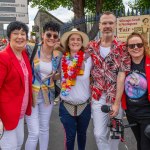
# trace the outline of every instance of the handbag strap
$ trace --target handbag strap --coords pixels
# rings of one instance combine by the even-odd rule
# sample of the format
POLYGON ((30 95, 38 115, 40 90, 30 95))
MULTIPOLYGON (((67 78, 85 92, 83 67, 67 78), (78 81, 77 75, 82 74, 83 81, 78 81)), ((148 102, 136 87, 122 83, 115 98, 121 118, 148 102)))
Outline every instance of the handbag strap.
POLYGON ((32 63, 38 48, 38 42, 39 44, 38 40, 39 42, 39 38, 36 38, 36 42, 34 47, 33 50, 33 51, 30 58, 30 63, 32 66, 32 63))

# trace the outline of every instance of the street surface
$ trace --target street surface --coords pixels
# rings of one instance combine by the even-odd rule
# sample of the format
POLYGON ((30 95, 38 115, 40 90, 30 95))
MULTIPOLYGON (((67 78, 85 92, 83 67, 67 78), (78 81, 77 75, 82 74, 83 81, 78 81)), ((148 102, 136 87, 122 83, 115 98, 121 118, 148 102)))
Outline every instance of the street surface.
MULTIPOLYGON (((59 119, 58 112, 58 107, 59 109, 58 103, 56 106, 55 104, 53 111, 50 123, 50 132, 49 149, 47 150, 64 150, 63 145, 63 138, 64 134, 63 127, 59 119)), ((97 150, 93 133, 92 118, 87 132, 87 139, 86 150, 97 150)), ((130 128, 126 128, 128 129, 125 129, 125 135, 126 145, 128 146, 128 150, 136 150, 136 146, 135 139, 130 128)), ((127 150, 124 145, 125 144, 121 142, 119 148, 119 150, 127 150)), ((27 127, 25 123, 25 140, 26 142, 27 134, 27 127)), ((125 118, 124 121, 126 125, 127 123, 126 119, 125 118)), ((75 150, 77 150, 77 146, 76 145, 75 150)), ((24 150, 24 144, 22 149, 23 150, 24 150)), ((38 147, 37 150, 39 150, 38 147)))

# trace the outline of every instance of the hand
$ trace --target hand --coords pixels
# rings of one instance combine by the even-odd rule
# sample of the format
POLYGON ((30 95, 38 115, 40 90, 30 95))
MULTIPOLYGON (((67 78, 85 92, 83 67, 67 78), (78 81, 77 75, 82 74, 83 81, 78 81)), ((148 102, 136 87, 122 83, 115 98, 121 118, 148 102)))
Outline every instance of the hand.
POLYGON ((64 50, 60 43, 61 42, 56 42, 54 48, 54 50, 57 50, 61 52, 64 52, 64 50))
POLYGON ((54 80, 59 80, 60 78, 60 73, 56 73, 54 77, 54 80))
POLYGON ((112 110, 109 114, 110 114, 110 118, 111 116, 112 118, 117 116, 119 112, 119 109, 120 105, 114 104, 111 106, 112 110))

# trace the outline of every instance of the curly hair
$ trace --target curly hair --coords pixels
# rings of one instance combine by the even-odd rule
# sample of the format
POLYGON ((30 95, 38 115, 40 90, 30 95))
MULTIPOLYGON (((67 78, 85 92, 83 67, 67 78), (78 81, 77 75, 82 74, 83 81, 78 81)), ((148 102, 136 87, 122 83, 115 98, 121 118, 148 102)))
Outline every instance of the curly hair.
POLYGON ((8 40, 10 40, 10 36, 12 32, 12 31, 16 30, 20 30, 23 29, 23 30, 26 34, 27 40, 28 38, 28 34, 29 30, 28 26, 24 23, 19 21, 13 21, 15 22, 11 22, 7 27, 7 34, 8 40))
POLYGON ((46 23, 45 24, 43 27, 43 33, 45 33, 45 32, 50 30, 56 32, 58 32, 59 34, 60 29, 60 25, 59 24, 55 22, 50 21, 46 23))
POLYGON ((142 42, 144 45, 144 49, 145 55, 150 57, 150 48, 149 48, 147 40, 139 33, 135 32, 131 33, 127 38, 127 42, 126 43, 128 48, 128 43, 131 38, 134 37, 139 37, 142 41, 142 42))

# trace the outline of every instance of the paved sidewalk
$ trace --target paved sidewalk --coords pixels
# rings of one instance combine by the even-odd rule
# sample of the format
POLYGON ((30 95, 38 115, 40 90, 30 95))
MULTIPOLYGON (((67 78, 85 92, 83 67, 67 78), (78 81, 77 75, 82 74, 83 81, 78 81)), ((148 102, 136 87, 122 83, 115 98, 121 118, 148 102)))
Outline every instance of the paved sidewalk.
MULTIPOLYGON (((50 123, 50 137, 49 146, 49 150, 64 150, 63 147, 63 138, 64 134, 62 125, 59 119, 58 112, 58 105, 59 104, 55 105, 53 111, 50 123)), ((87 132, 87 139, 86 150, 97 150, 93 133, 92 119, 91 121, 87 132)), ((132 133, 131 129, 127 128, 126 130, 125 128, 125 139, 127 143, 126 143, 128 147, 128 150, 136 150, 136 145, 134 137, 132 133)), ((127 150, 122 142, 121 144, 120 142, 119 150, 127 150)), ((26 142, 27 134, 27 127, 25 124, 25 140, 26 142)), ((127 124, 126 118, 125 120, 125 124, 127 124)), ((22 149, 23 150, 24 150, 24 144, 22 149)), ((75 147, 75 150, 77 150, 77 147, 75 147)), ((38 150, 38 148, 36 149, 38 150)))

